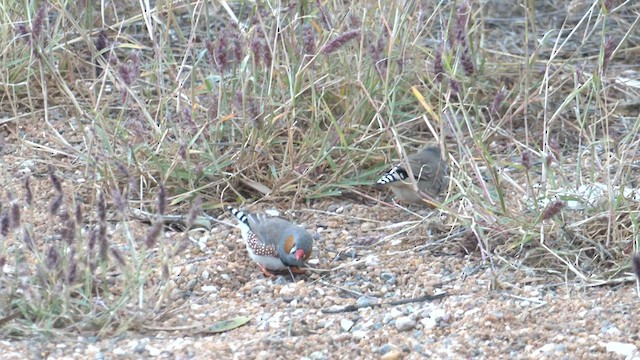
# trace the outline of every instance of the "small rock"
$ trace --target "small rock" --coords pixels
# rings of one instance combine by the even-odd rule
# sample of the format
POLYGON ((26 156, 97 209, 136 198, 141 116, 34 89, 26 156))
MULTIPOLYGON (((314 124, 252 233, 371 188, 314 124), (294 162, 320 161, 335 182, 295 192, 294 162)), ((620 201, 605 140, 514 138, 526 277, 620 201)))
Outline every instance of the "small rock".
POLYGON ((196 274, 198 271, 198 266, 195 264, 190 264, 189 266, 188 264, 187 271, 191 274, 196 274))
POLYGON ((544 353, 549 353, 554 352, 555 348, 557 344, 553 343, 547 343, 538 349, 537 352, 544 353))
POLYGON ((290 283, 283 286, 278 293, 284 297, 291 298, 295 295, 296 291, 296 284, 294 283, 290 283))
POLYGON ((159 349, 150 345, 148 345, 147 344, 146 349, 149 353, 150 356, 155 357, 156 357, 161 354, 162 350, 159 349))
POLYGON ((208 285, 204 285, 206 286, 202 286, 201 289, 202 291, 207 292, 217 293, 218 292, 218 288, 216 286, 208 285))
POLYGON ((283 276, 278 276, 278 277, 274 282, 274 284, 279 285, 285 285, 289 283, 289 281, 287 277, 283 276))
POLYGON ((368 266, 377 266, 379 263, 379 259, 377 256, 373 255, 368 255, 365 259, 365 265, 368 266))
POLYGON ((399 332, 400 331, 405 331, 413 329, 417 324, 417 322, 413 319, 407 316, 403 316, 396 319, 395 325, 399 332))
POLYGON ((209 279, 210 275, 210 274, 208 270, 204 270, 201 275, 201 277, 204 281, 205 280, 209 279))
POLYGON ((404 314, 399 310, 396 308, 392 308, 392 309, 385 313, 383 320, 384 323, 387 324, 391 322, 393 320, 398 318, 404 314))
POLYGON ((355 330, 357 331, 353 331, 352 335, 356 340, 360 340, 368 338, 369 332, 364 330, 355 330))
POLYGON ((354 323, 354 322, 348 319, 341 319, 340 322, 340 326, 343 331, 346 332, 350 330, 354 323))
POLYGON ((401 358, 401 353, 397 350, 391 350, 380 357, 381 360, 397 360, 401 358))
POLYGON ((386 282, 387 283, 393 285, 396 283, 396 278, 394 274, 386 272, 380 274, 380 278, 386 282))
POLYGON ((437 321, 435 318, 429 317, 428 317, 421 319, 420 322, 425 330, 432 329, 434 329, 437 325, 437 321))
POLYGON ((187 286, 186 284, 188 290, 191 291, 194 289, 197 284, 197 279, 193 278, 195 279, 191 279, 187 282, 187 286))
POLYGON ((33 173, 35 170, 36 165, 35 160, 29 159, 23 161, 20 165, 20 172, 27 174, 33 173))
POLYGON ((607 352, 612 352, 625 357, 629 357, 634 354, 637 350, 637 348, 634 344, 628 343, 617 342, 608 342, 604 344, 607 352))
POLYGON ((614 324, 607 321, 606 321, 601 328, 601 333, 604 335, 611 335, 615 336, 620 334, 621 332, 614 324))
POLYGON ((360 308, 372 306, 371 305, 372 303, 372 299, 370 297, 366 296, 360 296, 356 301, 357 306, 362 307, 360 308))
POLYGON ((384 355, 385 354, 389 352, 393 349, 391 345, 389 344, 385 344, 381 346, 378 351, 379 351, 379 353, 384 355))
POLYGON ((147 345, 147 342, 137 342, 134 344, 130 344, 133 348, 133 352, 138 354, 142 354, 144 352, 147 345))
POLYGON ((365 222, 360 226, 360 230, 363 231, 370 231, 375 229, 375 224, 369 222, 365 222))
POLYGON ((177 300, 181 298, 182 298, 183 293, 180 289, 174 288, 171 292, 169 296, 171 300, 177 300))
POLYGON ((315 351, 309 355, 309 359, 312 360, 324 360, 329 358, 321 351, 315 351))
POLYGON ((335 211, 335 213, 340 214, 342 214, 344 212, 345 208, 342 206, 338 207, 335 211))

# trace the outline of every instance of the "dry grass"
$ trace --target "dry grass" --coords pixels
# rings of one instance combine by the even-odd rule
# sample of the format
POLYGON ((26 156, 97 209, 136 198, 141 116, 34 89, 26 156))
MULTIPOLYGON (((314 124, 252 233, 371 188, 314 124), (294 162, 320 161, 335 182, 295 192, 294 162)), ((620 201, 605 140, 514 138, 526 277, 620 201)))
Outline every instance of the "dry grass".
MULTIPOLYGON (((476 249, 496 266, 529 266, 595 282, 624 278, 630 268, 630 254, 638 250, 638 202, 623 191, 637 185, 639 73, 634 68, 640 51, 639 20, 640 6, 632 1, 572 2, 569 10, 553 2, 536 2, 536 8, 508 6, 501 2, 364 1, 345 6, 339 1, 301 1, 284 7, 273 1, 158 2, 159 8, 141 9, 143 2, 120 2, 119 7, 87 10, 80 3, 64 7, 62 1, 41 2, 38 8, 1 0, 0 14, 7 24, 0 30, 3 125, 17 143, 29 148, 42 162, 70 172, 80 171, 87 180, 78 191, 104 199, 123 217, 127 206, 153 210, 158 188, 170 212, 185 213, 198 194, 207 199, 205 209, 221 208, 224 202, 253 200, 284 201, 292 208, 314 200, 353 193, 377 195, 370 187, 395 155, 395 149, 412 149, 432 138, 444 143, 450 154, 452 181, 448 198, 442 205, 448 216, 447 227, 465 249, 476 249), (578 211, 567 206, 576 187, 599 183, 607 189, 599 201, 578 211), (35 124, 44 129, 44 139, 22 132, 35 124)), ((18 314, 22 322, 49 329, 96 328, 77 320, 84 315, 96 315, 94 285, 104 278, 86 270, 80 289, 61 278, 42 279, 32 270, 47 263, 46 247, 30 249, 21 237, 28 232, 24 218, 0 248, 3 262, 15 264, 27 250, 35 254, 35 267, 27 273, 41 284, 28 291, 39 304, 31 308, 16 272, 2 274, 2 284, 13 284, 13 292, 3 294, 0 311, 5 320, 18 314), (71 308, 80 296, 85 305, 71 308)), ((156 242, 130 245, 125 261, 114 255, 101 257, 103 270, 128 263, 117 289, 139 289, 108 297, 110 314, 126 308, 121 317, 97 316, 98 328, 116 332, 134 325, 125 317, 140 311, 141 298, 163 300, 158 272, 141 268, 145 254, 156 242)), ((35 327, 5 327, 2 332, 30 334, 35 327)), ((168 268, 172 251, 162 249, 159 264, 168 268)), ((3 208, 2 218, 11 220, 12 208, 3 208)), ((78 235, 87 221, 73 223, 78 235)), ((100 227, 105 221, 101 214, 92 224, 100 227)), ((97 213, 104 214, 102 200, 97 200, 97 213)), ((57 252, 72 251, 67 244, 57 252)))

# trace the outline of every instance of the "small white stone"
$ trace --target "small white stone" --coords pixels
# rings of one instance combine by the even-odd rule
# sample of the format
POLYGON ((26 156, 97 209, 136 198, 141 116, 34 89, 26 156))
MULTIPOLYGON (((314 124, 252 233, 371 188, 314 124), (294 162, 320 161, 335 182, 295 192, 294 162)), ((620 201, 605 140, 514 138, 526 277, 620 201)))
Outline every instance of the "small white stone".
POLYGON ((429 317, 427 317, 420 320, 420 322, 424 328, 425 329, 434 329, 437 325, 437 321, 435 318, 429 317))
POLYGON ((395 308, 392 308, 392 309, 385 313, 384 317, 383 318, 383 323, 388 323, 397 318, 403 315, 403 313, 399 310, 395 308))
POLYGON ((546 353, 553 352, 555 349, 557 344, 553 343, 547 343, 538 349, 537 351, 541 353, 546 353))
POLYGON ((218 288, 215 286, 210 285, 206 285, 201 287, 201 290, 205 292, 214 292, 212 293, 218 292, 218 288))
POLYGON ((279 292, 280 295, 287 296, 293 296, 296 292, 296 284, 294 283, 289 283, 281 288, 279 292))
POLYGON ((628 343, 617 342, 613 341, 614 342, 608 342, 604 344, 607 352, 612 352, 622 356, 629 357, 634 354, 637 350, 637 348, 634 344, 628 343))
POLYGON ((406 331, 415 328, 416 324, 417 324, 415 320, 407 316, 404 316, 397 318, 395 324, 398 331, 406 331))
POLYGON ((340 321, 340 325, 341 329, 345 332, 349 331, 354 324, 354 322, 348 319, 341 319, 340 321))
POLYGON ((207 271, 209 270, 204 270, 201 275, 201 278, 207 280, 205 279, 209 279, 210 275, 211 274, 207 271))
POLYGON ((369 332, 364 330, 357 330, 352 333, 353 337, 354 338, 358 340, 365 339, 368 337, 369 332))
POLYGON ((401 244, 402 242, 402 240, 400 239, 393 239, 390 244, 392 246, 397 246, 401 244))
POLYGON ((365 265, 368 266, 377 266, 379 263, 379 259, 377 256, 373 255, 368 255, 365 259, 365 265))
POLYGON ((155 357, 161 354, 162 351, 159 349, 150 345, 148 345, 144 348, 149 352, 149 355, 155 357))

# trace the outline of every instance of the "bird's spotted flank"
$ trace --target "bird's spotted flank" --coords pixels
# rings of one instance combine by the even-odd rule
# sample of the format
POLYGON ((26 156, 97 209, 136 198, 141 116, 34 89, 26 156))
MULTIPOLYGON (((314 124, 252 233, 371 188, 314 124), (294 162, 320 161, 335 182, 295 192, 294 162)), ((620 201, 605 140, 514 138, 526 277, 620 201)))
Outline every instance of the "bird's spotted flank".
POLYGON ((278 254, 275 245, 269 245, 264 243, 259 240, 257 236, 254 232, 250 231, 246 240, 247 244, 251 249, 255 255, 261 256, 278 257, 278 254))

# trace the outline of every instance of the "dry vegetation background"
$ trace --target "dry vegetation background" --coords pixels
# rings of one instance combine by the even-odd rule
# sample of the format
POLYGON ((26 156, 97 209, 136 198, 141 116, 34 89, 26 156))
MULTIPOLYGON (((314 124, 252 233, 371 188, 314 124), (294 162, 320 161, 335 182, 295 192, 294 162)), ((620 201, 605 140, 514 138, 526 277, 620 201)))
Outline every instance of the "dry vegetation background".
POLYGON ((80 331, 115 334, 139 325, 150 313, 166 307, 171 262, 193 244, 187 231, 176 242, 163 236, 167 215, 183 215, 181 222, 188 227, 199 223, 202 210, 217 216, 225 204, 254 201, 277 204, 282 209, 297 209, 336 197, 383 206, 373 201, 388 196, 371 186, 393 160, 431 140, 444 143, 448 152, 452 182, 440 209, 445 220, 441 236, 496 266, 527 266, 544 273, 596 284, 632 281, 630 257, 639 247, 638 179, 640 86, 640 5, 635 1, 377 1, 301 0, 296 2, 260 1, 20 1, 1 0, 0 111, 4 180, 0 231, 0 330, 3 338, 80 331), (144 212, 151 225, 139 234, 132 228, 144 212))

